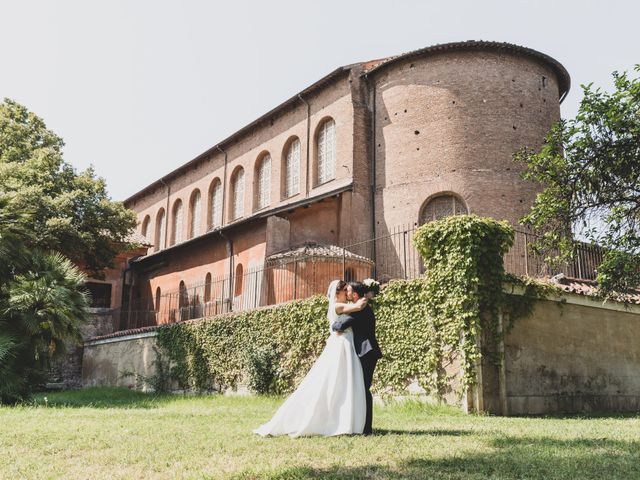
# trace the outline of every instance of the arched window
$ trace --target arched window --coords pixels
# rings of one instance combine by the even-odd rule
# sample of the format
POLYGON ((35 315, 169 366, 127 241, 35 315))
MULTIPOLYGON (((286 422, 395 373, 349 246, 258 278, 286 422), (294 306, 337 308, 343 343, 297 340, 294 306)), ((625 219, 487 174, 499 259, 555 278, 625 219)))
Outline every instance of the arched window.
POLYGON ((232 194, 231 203, 232 221, 242 217, 244 213, 244 170, 240 167, 235 173, 232 179, 232 194))
POLYGON ((456 215, 464 215, 468 213, 468 210, 460 198, 451 194, 443 194, 435 197, 428 201, 423 207, 420 214, 420 224, 422 224, 449 216, 456 215))
POLYGON ((182 308, 188 305, 189 301, 188 294, 184 281, 181 281, 179 285, 179 307, 182 308))
POLYGON ((210 302, 211 300, 211 273, 207 273, 205 278, 204 299, 205 302, 210 302))
POLYGON ((216 178, 212 183, 209 190, 209 210, 210 214, 208 222, 210 228, 215 228, 221 226, 222 222, 222 185, 220 179, 216 178))
POLYGON ((189 234, 190 238, 200 235, 201 221, 201 196, 200 191, 196 189, 193 193, 191 197, 190 206, 190 217, 189 234))
POLYGON ((156 288, 155 297, 155 308, 156 312, 159 312, 160 311, 161 301, 161 288, 159 287, 156 288))
POLYGON ((179 198, 174 204, 172 215, 172 236, 170 244, 173 245, 180 243, 182 241, 183 227, 183 209, 182 202, 179 198))
POLYGON ((335 178, 335 163, 336 158, 335 139, 335 123, 331 118, 322 123, 318 130, 317 139, 317 181, 318 185, 322 184, 335 178))
POLYGON ((295 138, 289 145, 286 153, 284 169, 284 198, 288 198, 298 193, 299 193, 300 173, 300 142, 298 138, 295 138))
POLYGON ((155 238, 154 244, 155 246, 155 252, 165 248, 165 239, 166 237, 165 232, 166 226, 165 211, 162 207, 157 215, 156 219, 155 238))
POLYGON ((238 264, 236 267, 235 275, 235 279, 234 296, 238 296, 242 294, 243 282, 243 268, 242 264, 238 264))
POLYGON ((256 209, 259 210, 268 207, 270 203, 271 183, 271 157, 267 152, 258 162, 256 168, 256 209))
POLYGON ((149 240, 148 237, 149 233, 150 216, 146 215, 141 225, 141 234, 145 239, 149 240))

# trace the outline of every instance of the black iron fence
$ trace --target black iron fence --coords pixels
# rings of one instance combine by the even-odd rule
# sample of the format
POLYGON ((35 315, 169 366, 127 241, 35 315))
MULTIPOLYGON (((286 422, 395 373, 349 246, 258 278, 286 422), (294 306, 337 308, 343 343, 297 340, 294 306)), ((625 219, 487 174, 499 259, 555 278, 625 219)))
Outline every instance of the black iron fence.
POLYGON ((200 318, 226 313, 250 310, 258 307, 278 304, 297 299, 303 299, 318 294, 325 294, 328 286, 333 279, 342 278, 349 280, 361 280, 373 276, 373 262, 365 258, 344 255, 332 257, 305 256, 270 263, 264 266, 249 269, 240 275, 226 275, 211 279, 211 281, 187 286, 182 284, 179 289, 164 293, 154 298, 130 300, 127 305, 123 306, 119 329, 123 330, 200 318))
MULTIPOLYGON (((243 311, 325 293, 328 285, 333 279, 360 280, 374 276, 383 283, 393 279, 412 279, 424 274, 424 265, 412 242, 416 226, 402 226, 394 229, 388 234, 364 241, 352 243, 341 247, 343 253, 328 257, 308 256, 281 260, 248 270, 239 275, 226 275, 215 278, 208 282, 186 286, 182 284, 179 289, 148 299, 132 299, 121 309, 119 329, 123 330, 212 316, 233 311, 243 311)), ((602 262, 602 249, 576 242, 576 253, 572 261, 560 264, 551 264, 531 250, 530 245, 537 239, 535 234, 517 230, 514 245, 504 257, 506 270, 514 274, 535 277, 551 276, 560 273, 573 277, 594 280, 597 266, 602 262)))

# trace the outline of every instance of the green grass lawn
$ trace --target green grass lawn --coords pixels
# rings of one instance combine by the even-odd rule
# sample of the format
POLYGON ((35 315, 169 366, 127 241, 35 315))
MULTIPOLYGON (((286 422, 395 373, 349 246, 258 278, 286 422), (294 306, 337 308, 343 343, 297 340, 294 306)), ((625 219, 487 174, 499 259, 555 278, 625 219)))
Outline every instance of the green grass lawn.
POLYGON ((167 396, 157 397, 120 389, 90 389, 85 391, 51 394, 38 396, 31 406, 0 407, 0 479, 73 479, 258 478, 281 479, 337 478, 414 479, 561 479, 640 479, 640 416, 537 418, 506 418, 464 415, 452 409, 411 403, 377 406, 374 415, 374 436, 347 436, 332 438, 260 438, 250 431, 269 418, 283 399, 272 398, 211 396, 193 397, 167 396))

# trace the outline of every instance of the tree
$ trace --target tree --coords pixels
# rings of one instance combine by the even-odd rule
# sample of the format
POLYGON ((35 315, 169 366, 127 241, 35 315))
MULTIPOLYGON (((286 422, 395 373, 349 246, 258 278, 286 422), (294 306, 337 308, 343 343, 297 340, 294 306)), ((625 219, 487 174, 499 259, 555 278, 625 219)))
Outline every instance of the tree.
MULTIPOLYGON (((560 258, 567 258, 574 254, 574 234, 605 248, 604 260, 598 269, 597 281, 602 295, 610 297, 640 285, 640 78, 632 78, 626 73, 613 72, 615 90, 610 93, 590 85, 582 86, 584 95, 575 119, 562 120, 552 128, 539 153, 526 149, 515 155, 516 160, 525 164, 524 178, 540 182, 544 187, 537 197, 529 213, 521 222, 543 234, 537 248, 544 251, 558 250, 560 258)), ((634 69, 640 73, 640 64, 634 69)))
POLYGON ((43 121, 24 107, 8 99, 0 105, 0 404, 24 400, 44 379, 50 360, 65 353, 65 342, 80 339, 80 326, 88 320, 88 296, 84 288, 86 278, 79 265, 98 277, 102 269, 109 266, 117 252, 130 247, 125 239, 135 224, 135 216, 119 203, 111 201, 107 196, 104 180, 96 178, 92 168, 78 174, 62 157, 63 141, 46 127, 43 121))
POLYGON ((116 254, 133 246, 127 242, 127 237, 136 225, 135 214, 124 207, 121 202, 110 201, 104 180, 96 176, 92 167, 77 174, 72 166, 64 161, 62 156, 63 140, 47 128, 44 121, 15 101, 6 98, 0 105, 0 191, 13 194, 13 204, 17 209, 33 212, 31 246, 48 251, 59 251, 78 265, 82 265, 91 275, 100 276, 103 269, 110 266, 116 254))

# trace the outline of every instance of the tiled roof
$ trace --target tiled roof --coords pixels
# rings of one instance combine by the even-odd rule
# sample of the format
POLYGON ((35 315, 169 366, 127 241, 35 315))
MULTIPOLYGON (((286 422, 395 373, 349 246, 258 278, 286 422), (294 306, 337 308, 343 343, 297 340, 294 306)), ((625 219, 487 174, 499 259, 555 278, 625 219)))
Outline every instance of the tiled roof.
POLYGON ((480 40, 468 40, 470 41, 454 42, 435 45, 378 60, 363 63, 364 73, 368 74, 383 68, 393 63, 398 60, 412 58, 445 51, 462 50, 487 49, 501 50, 534 57, 551 67, 558 77, 560 98, 563 99, 570 89, 570 77, 566 69, 555 59, 547 55, 533 49, 505 42, 486 41, 480 40))
MULTIPOLYGON (((548 279, 547 280, 548 282, 566 292, 587 296, 597 297, 597 282, 590 280, 573 278, 561 274, 548 279)), ((640 304, 640 290, 636 290, 625 295, 624 299, 630 303, 636 304, 640 304)))
POLYGON ((86 340, 86 342, 90 342, 107 339, 139 334, 155 331, 163 325, 154 325, 152 326, 142 327, 119 331, 104 335, 92 337, 86 340))
POLYGON ((312 242, 308 242, 300 246, 281 252, 273 254, 267 257, 267 261, 284 260, 305 257, 316 257, 335 259, 341 259, 345 258, 351 260, 355 260, 372 265, 373 262, 365 257, 355 254, 350 251, 334 245, 328 245, 312 242))
POLYGON ((136 231, 131 232, 126 238, 127 242, 136 243, 140 244, 144 246, 148 246, 149 247, 153 245, 149 241, 149 240, 138 232, 136 231))

